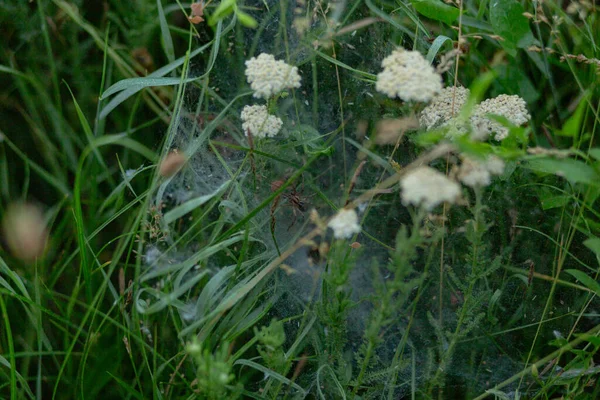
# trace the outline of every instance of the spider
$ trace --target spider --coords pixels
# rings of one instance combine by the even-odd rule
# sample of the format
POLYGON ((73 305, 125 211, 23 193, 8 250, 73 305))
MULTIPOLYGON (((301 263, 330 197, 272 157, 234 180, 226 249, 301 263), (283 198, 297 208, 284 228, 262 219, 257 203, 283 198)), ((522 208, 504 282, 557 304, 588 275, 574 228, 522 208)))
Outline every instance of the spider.
MULTIPOLYGON (((288 228, 288 232, 293 227, 297 220, 298 213, 304 213, 307 209, 305 199, 297 189, 295 182, 292 186, 279 195, 275 197, 271 206, 271 230, 274 231, 276 221, 275 218, 275 212, 282 197, 287 200, 287 204, 292 207, 293 215, 293 220, 288 228)), ((270 185, 272 193, 276 191, 285 183, 285 179, 272 181, 270 185)))

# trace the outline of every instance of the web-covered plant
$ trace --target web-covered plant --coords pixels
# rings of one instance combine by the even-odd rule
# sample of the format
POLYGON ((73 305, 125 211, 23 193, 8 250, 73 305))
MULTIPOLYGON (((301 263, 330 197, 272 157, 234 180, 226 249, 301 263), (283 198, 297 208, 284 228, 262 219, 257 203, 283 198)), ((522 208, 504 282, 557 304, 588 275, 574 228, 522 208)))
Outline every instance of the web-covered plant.
MULTIPOLYGON (((592 212, 598 186, 598 153, 548 151, 537 146, 534 132, 544 120, 528 111, 539 95, 529 76, 512 76, 510 64, 524 53, 544 71, 548 61, 539 29, 534 37, 522 5, 512 1, 470 2, 410 1, 386 2, 295 1, 242 3, 231 1, 191 7, 187 56, 158 71, 147 84, 179 85, 149 204, 154 216, 144 226, 147 233, 139 243, 139 268, 133 302, 148 326, 167 317, 179 343, 190 356, 181 360, 181 373, 193 377, 191 389, 202 398, 405 398, 467 398, 490 395, 506 398, 560 392, 567 379, 561 371, 566 368, 578 382, 567 389, 589 394, 597 372, 597 317, 584 317, 598 285, 582 271, 576 260, 597 277, 598 267, 570 256, 566 244, 585 234, 587 246, 600 255, 594 227, 582 227, 576 211, 558 228, 549 224, 525 188, 533 183, 551 204, 545 213, 572 201, 592 212), (587 352, 558 357, 573 348, 572 334, 588 342, 587 352), (507 59, 495 65, 483 58, 501 50, 507 59), (481 66, 476 76, 461 73, 464 62, 481 66), (514 14, 513 29, 508 29, 497 13, 514 14), (572 284, 559 274, 565 270, 581 282, 572 284), (559 344, 560 355, 544 348, 559 344), (482 16, 476 7, 489 6, 482 16), (549 194, 558 188, 564 195, 549 194)), ((538 17, 550 29, 559 23, 538 17)), ((594 141, 581 137, 578 146, 594 141)))

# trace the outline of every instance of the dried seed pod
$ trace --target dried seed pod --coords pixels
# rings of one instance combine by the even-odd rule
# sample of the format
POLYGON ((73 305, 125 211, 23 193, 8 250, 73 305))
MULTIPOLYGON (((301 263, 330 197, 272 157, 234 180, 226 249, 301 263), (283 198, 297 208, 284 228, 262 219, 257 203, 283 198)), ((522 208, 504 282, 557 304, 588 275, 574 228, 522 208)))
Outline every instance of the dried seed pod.
POLYGON ((184 164, 185 164, 186 160, 185 156, 177 151, 172 151, 167 155, 161 163, 159 168, 159 172, 161 176, 166 177, 170 177, 176 174, 184 164))
POLYGON ((204 21, 204 18, 202 18, 204 15, 204 2, 197 2, 192 4, 191 5, 191 13, 189 17, 188 15, 188 20, 193 24, 198 24, 204 21))

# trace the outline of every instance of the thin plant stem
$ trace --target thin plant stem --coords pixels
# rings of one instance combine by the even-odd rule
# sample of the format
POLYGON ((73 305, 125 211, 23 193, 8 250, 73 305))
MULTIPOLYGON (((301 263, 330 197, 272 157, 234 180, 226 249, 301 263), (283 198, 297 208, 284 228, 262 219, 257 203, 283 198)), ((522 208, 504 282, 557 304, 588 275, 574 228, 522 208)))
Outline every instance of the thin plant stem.
MULTIPOLYGON (((439 387, 438 396, 442 394, 444 385, 441 381, 453 356, 455 347, 459 342, 461 338, 461 330, 469 309, 471 299, 474 287, 477 282, 477 272, 479 265, 480 240, 484 232, 476 232, 475 240, 472 244, 471 276, 469 280, 469 285, 467 290, 458 320, 449 345, 441 359, 432 382, 439 387)), ((473 229, 477 231, 480 227, 484 226, 483 213, 483 207, 481 203, 481 188, 476 187, 475 192, 476 202, 474 208, 474 216, 473 229)))

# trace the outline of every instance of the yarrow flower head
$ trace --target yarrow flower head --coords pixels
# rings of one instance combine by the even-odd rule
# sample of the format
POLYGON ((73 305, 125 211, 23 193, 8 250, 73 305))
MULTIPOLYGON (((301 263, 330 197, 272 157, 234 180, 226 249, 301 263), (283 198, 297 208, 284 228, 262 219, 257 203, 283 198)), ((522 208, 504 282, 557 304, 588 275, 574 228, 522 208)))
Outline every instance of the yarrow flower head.
POLYGON ((358 217, 356 212, 352 209, 342 209, 329 221, 328 225, 334 232, 334 237, 338 239, 349 238, 353 235, 360 232, 361 229, 358 223, 358 217))
POLYGON ((281 119, 273 115, 268 114, 267 107, 263 105, 254 105, 250 106, 245 106, 241 113, 241 118, 243 122, 242 129, 247 137, 249 131, 253 137, 258 138, 273 137, 278 134, 283 124, 281 119))
POLYGON ((481 103, 475 108, 471 121, 473 128, 476 132, 477 139, 485 139, 494 132, 495 134, 494 139, 498 141, 504 140, 509 135, 509 130, 498 122, 487 117, 486 114, 491 114, 503 116, 515 125, 520 126, 528 122, 531 118, 524 100, 519 95, 507 95, 503 94, 491 99, 487 99, 481 103))
POLYGON ((442 80, 440 75, 436 73, 433 67, 423 57, 418 51, 408 51, 401 48, 396 50, 382 61, 383 70, 377 77, 376 90, 392 98, 398 97, 405 101, 409 101, 428 102, 438 93, 442 90, 442 80))
POLYGON ((246 68, 245 73, 248 82, 254 92, 253 97, 268 99, 286 89, 296 88, 300 88, 301 79, 297 67, 289 65, 283 61, 275 59, 273 55, 262 53, 257 57, 253 57, 245 62, 246 68))
POLYGON ((460 185, 434 169, 426 166, 422 166, 406 174, 401 180, 400 185, 402 190, 401 197, 403 205, 412 204, 416 206, 421 206, 428 210, 432 209, 439 204, 444 202, 455 203, 459 197, 461 192, 460 185))
POLYGON ((446 124, 458 114, 466 102, 470 93, 469 89, 462 87, 448 87, 441 90, 439 94, 433 98, 431 102, 424 108, 420 115, 419 121, 421 126, 429 130, 435 127, 441 126, 446 124))
POLYGON ((498 156, 491 155, 483 161, 478 160, 468 157, 464 157, 458 173, 458 179, 467 186, 474 188, 488 186, 491 182, 491 175, 501 175, 504 170, 504 162, 498 156))

